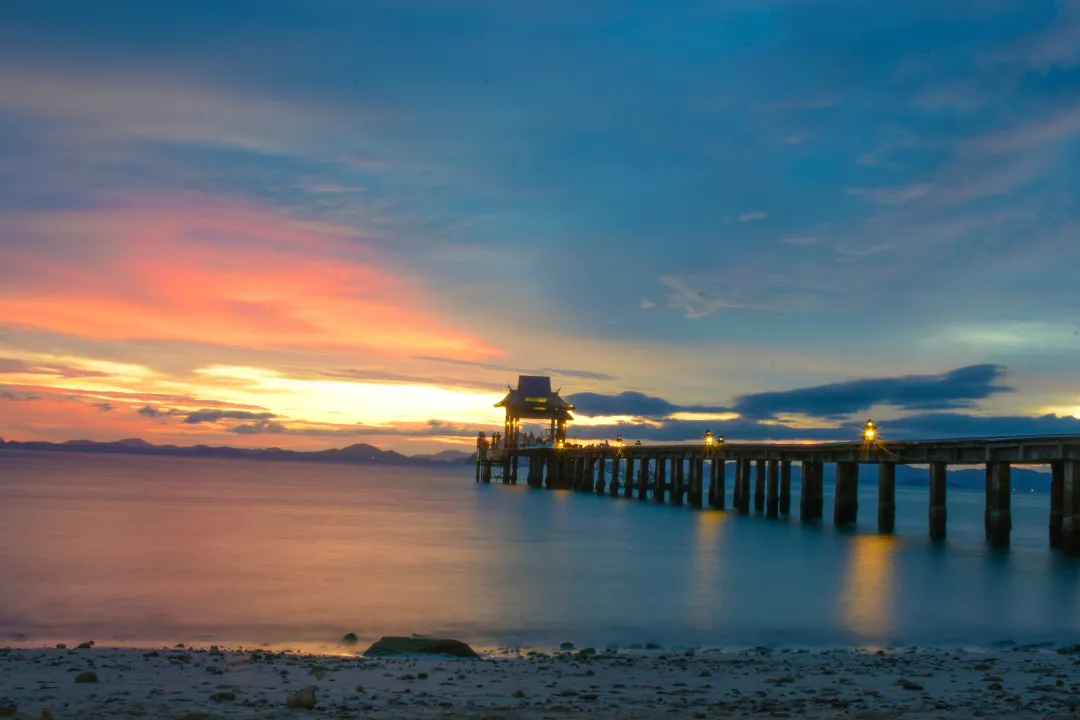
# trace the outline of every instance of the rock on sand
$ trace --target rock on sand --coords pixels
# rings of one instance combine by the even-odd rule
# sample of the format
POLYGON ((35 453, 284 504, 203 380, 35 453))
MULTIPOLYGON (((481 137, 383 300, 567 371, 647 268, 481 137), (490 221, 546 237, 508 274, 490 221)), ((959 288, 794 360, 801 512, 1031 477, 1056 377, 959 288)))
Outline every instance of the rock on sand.
POLYGON ((373 657, 395 655, 416 654, 445 654, 459 657, 474 658, 478 657, 477 653, 468 645, 462 641, 444 638, 435 638, 415 636, 411 637, 401 637, 387 636, 374 643, 365 651, 363 655, 373 657))

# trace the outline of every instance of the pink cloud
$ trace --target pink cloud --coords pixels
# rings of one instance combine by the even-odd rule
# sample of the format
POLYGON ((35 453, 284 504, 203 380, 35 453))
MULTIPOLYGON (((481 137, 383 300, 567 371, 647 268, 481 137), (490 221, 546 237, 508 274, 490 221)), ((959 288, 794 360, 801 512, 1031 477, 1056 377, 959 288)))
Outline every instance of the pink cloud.
POLYGON ((94 339, 168 339, 267 349, 312 348, 360 349, 391 355, 422 353, 468 358, 496 356, 497 351, 481 340, 455 328, 436 312, 417 280, 389 269, 350 228, 301 222, 263 210, 222 206, 206 202, 101 207, 93 210, 0 216, 0 323, 16 323, 94 339))

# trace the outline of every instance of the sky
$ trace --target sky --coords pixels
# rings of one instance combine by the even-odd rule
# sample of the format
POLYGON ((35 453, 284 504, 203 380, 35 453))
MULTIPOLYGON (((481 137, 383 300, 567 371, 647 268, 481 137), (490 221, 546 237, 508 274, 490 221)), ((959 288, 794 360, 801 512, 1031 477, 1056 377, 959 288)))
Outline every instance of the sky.
POLYGON ((10 5, 0 26, 0 436, 8 440, 146 439, 152 442, 318 449, 365 442, 410 453, 471 446, 476 433, 502 424, 496 403, 520 374, 545 374, 578 407, 570 438, 675 442, 700 438, 706 427, 732 441, 848 439, 871 416, 885 439, 1080 432, 1080 172, 1080 0, 726 0, 663 2, 592 0, 191 0, 187 2, 40 0, 10 5))

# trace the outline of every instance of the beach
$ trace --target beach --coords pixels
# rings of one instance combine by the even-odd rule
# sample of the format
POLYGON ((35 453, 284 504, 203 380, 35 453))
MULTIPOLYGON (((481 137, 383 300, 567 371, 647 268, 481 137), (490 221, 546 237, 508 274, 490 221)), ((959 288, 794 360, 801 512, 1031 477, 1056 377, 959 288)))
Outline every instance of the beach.
POLYGON ((362 652, 343 647, 340 655, 314 655, 244 649, 176 647, 149 650, 130 648, 0 648, 0 716, 25 719, 170 718, 225 720, 287 718, 389 718, 536 719, 572 716, 596 718, 698 718, 757 715, 767 717, 849 717, 872 720, 900 717, 1073 717, 1080 693, 1080 647, 1016 646, 1007 642, 986 650, 897 647, 885 650, 784 648, 720 649, 580 649, 545 652, 506 648, 481 651, 478 660, 443 656, 362 657, 362 652), (287 707, 287 697, 310 687, 316 704, 311 709, 287 707))

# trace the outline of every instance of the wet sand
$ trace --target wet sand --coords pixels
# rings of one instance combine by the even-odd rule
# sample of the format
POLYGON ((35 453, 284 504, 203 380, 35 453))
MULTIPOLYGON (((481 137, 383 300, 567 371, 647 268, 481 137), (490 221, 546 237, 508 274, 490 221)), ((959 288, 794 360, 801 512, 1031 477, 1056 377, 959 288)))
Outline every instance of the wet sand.
POLYGON ((899 648, 886 651, 769 649, 677 651, 652 650, 578 651, 542 653, 506 649, 482 653, 480 660, 429 656, 365 658, 344 648, 341 656, 214 648, 116 649, 0 648, 0 717, 68 719, 123 718, 251 719, 290 718, 398 718, 539 719, 581 715, 593 718, 702 718, 758 715, 766 717, 851 717, 857 720, 882 720, 899 717, 1075 717, 1080 696, 1080 650, 1006 646, 987 650, 899 648), (313 687, 317 704, 311 710, 285 706, 290 693, 313 687), (75 682, 78 675, 93 672, 97 682, 75 682))

